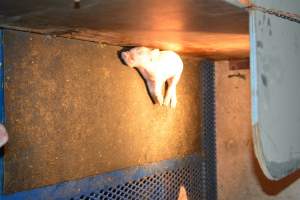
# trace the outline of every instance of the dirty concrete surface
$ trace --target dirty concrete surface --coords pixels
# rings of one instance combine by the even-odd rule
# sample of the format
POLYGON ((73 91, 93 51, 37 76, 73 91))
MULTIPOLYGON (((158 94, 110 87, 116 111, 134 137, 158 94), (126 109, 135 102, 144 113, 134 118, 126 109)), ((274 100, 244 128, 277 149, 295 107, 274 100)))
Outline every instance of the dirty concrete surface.
POLYGON ((13 192, 81 178, 128 167, 169 159, 200 152, 201 112, 201 71, 199 58, 184 57, 183 61, 185 65, 182 76, 177 88, 178 96, 178 104, 175 110, 153 104, 148 94, 143 80, 135 70, 124 65, 120 61, 117 54, 120 48, 92 43, 14 31, 4 31, 5 47, 5 93, 7 129, 10 134, 10 141, 5 147, 5 192, 13 192))
POLYGON ((228 61, 221 61, 216 63, 216 120, 217 142, 217 164, 218 186, 218 196, 220 200, 228 200, 232 199, 239 200, 298 200, 300 196, 300 171, 294 173, 280 181, 270 181, 264 175, 254 155, 252 140, 250 89, 250 74, 249 70, 229 70, 230 66, 228 61))

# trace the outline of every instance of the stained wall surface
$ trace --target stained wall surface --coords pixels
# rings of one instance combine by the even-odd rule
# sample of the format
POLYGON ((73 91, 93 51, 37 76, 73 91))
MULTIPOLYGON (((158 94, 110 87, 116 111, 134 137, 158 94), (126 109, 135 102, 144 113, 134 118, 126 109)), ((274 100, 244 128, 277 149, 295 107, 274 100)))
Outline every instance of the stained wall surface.
POLYGON ((200 152, 201 112, 201 76, 200 59, 188 57, 183 58, 185 67, 177 89, 178 95, 178 106, 174 109, 153 105, 143 80, 135 70, 122 64, 118 56, 118 51, 122 48, 74 40, 13 31, 5 31, 5 92, 7 128, 10 134, 10 140, 5 149, 5 192, 11 192, 18 191, 85 177, 124 168, 182 156, 200 152))
POLYGON ((282 180, 277 182, 268 180, 262 172, 254 155, 252 139, 250 96, 250 74, 249 70, 229 70, 229 61, 216 62, 216 118, 217 140, 217 159, 218 187, 218 195, 220 200, 228 200, 232 199, 239 200, 298 200, 300 196, 300 171, 294 173, 282 180))

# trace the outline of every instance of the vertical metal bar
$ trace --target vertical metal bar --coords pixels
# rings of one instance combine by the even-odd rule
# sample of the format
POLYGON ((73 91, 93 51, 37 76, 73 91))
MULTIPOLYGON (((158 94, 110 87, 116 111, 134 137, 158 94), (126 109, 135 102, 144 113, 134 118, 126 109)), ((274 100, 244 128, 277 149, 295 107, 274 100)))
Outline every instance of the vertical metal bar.
POLYGON ((5 121, 4 101, 4 63, 3 46, 3 32, 0 28, 0 80, 1 84, 0 93, 0 119, 1 123, 4 123, 5 121))
POLYGON ((255 11, 250 11, 250 28, 249 26, 250 32, 250 66, 251 86, 251 108, 252 116, 251 114, 252 120, 252 126, 256 125, 258 121, 258 116, 257 91, 257 71, 256 44, 256 39, 255 20, 255 11))
MULTIPOLYGON (((0 31, 0 86, 1 84, 0 91, 0 122, 3 123, 4 123, 5 119, 4 106, 4 63, 3 44, 3 32, 1 28, 0 31)), ((2 199, 1 193, 2 194, 3 192, 4 172, 4 168, 3 153, 3 149, 0 149, 0 191, 1 189, 0 195, 0 199, 2 199)))
POLYGON ((217 200, 217 186, 216 163, 216 143, 215 120, 215 75, 214 62, 210 60, 204 60, 202 63, 202 71, 203 97, 202 101, 203 101, 203 135, 202 141, 205 160, 205 163, 203 167, 204 180, 203 185, 203 189, 202 187, 204 198, 202 199, 211 200, 217 200))

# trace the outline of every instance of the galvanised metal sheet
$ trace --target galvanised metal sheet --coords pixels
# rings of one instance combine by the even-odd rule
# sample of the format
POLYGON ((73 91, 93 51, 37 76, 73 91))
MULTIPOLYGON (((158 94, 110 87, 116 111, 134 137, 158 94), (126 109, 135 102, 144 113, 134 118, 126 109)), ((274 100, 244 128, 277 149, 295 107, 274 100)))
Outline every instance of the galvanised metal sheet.
POLYGON ((300 16, 300 1, 296 0, 266 0, 250 0, 251 3, 257 6, 272 10, 283 11, 281 12, 289 13, 291 14, 300 16))
MULTIPOLYGON (((251 67, 252 117, 255 152, 259 162, 266 176, 271 179, 277 180, 297 170, 300 166, 300 81, 300 24, 294 21, 274 15, 261 12, 263 11, 251 10, 251 67)), ((294 5, 291 11, 297 10, 299 12, 298 1, 289 1, 289 5, 294 5)), ((281 8, 279 3, 278 8, 281 8)))

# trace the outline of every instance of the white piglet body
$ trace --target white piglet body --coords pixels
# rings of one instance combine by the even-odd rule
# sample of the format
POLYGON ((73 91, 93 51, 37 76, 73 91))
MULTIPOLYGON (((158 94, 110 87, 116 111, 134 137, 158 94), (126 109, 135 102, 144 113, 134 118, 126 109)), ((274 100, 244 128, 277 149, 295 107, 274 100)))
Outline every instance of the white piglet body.
POLYGON ((144 47, 137 47, 121 54, 122 58, 128 66, 137 68, 142 75, 146 82, 151 96, 153 100, 161 105, 172 106, 170 107, 175 108, 177 103, 176 90, 176 86, 180 78, 183 68, 183 63, 179 55, 172 51, 160 51, 157 49, 151 49, 144 47), (162 87, 164 87, 167 80, 168 86, 165 97, 162 93, 162 87))

